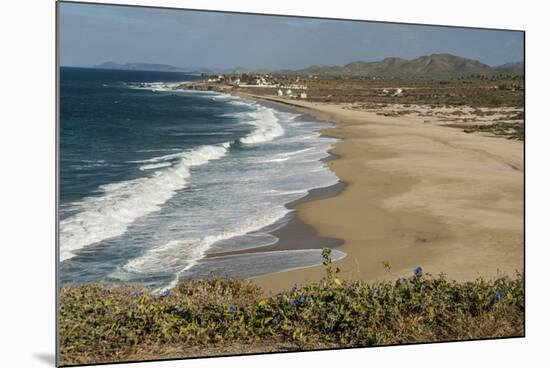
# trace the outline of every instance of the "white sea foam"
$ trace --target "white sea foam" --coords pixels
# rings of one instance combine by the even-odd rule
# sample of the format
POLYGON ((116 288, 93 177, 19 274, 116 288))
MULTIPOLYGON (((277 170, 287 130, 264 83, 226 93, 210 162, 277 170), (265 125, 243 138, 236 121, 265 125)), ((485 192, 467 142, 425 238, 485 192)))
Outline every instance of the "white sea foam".
POLYGON ((156 91, 174 91, 176 87, 181 85, 191 83, 188 81, 182 81, 180 82, 153 82, 131 83, 127 84, 128 87, 134 89, 138 89, 156 91))
POLYGON ((307 148, 299 150, 286 153, 286 152, 279 155, 289 156, 293 156, 301 154, 306 152, 311 151, 315 149, 314 147, 311 147, 307 148))
POLYGON ((278 162, 282 162, 286 161, 290 159, 290 157, 283 157, 281 158, 277 158, 262 160, 254 160, 255 163, 265 163, 278 162))
MULTIPOLYGON (((124 234, 131 223, 138 218, 157 210, 179 190, 185 187, 187 180, 190 175, 189 168, 207 163, 211 160, 219 159, 225 155, 230 144, 226 143, 220 145, 202 146, 191 151, 178 153, 179 161, 172 167, 154 172, 153 176, 104 185, 99 188, 100 195, 87 198, 75 204, 81 212, 60 221, 60 258, 62 262, 75 256, 75 251, 84 247, 106 239, 124 234)), ((155 158, 146 162, 158 162, 166 159, 155 158)))
POLYGON ((274 115, 274 110, 260 105, 256 111, 248 113, 248 116, 253 119, 249 123, 253 124, 255 128, 250 134, 240 139, 241 143, 248 144, 255 144, 268 142, 284 134, 284 128, 279 123, 279 119, 274 115))
POLYGON ((305 190, 294 190, 286 191, 274 190, 270 190, 263 193, 270 196, 282 196, 294 194, 306 194, 307 192, 307 190, 303 189, 305 190))
POLYGON ((227 100, 234 99, 234 97, 229 94, 221 93, 219 93, 214 96, 210 98, 213 98, 215 100, 227 100))
POLYGON ((228 102, 233 105, 238 106, 252 106, 257 105, 257 103, 252 101, 246 101, 241 99, 237 97, 235 97, 229 101, 228 102))
POLYGON ((91 168, 102 167, 107 165, 105 161, 106 160, 81 160, 79 165, 74 168, 76 170, 87 169, 91 168))
POLYGON ((151 158, 151 159, 138 160, 132 161, 126 161, 129 163, 155 163, 184 158, 183 157, 186 155, 186 152, 177 152, 179 153, 170 154, 151 158))
POLYGON ((198 260, 202 258, 207 250, 216 242, 244 235, 251 232, 259 230, 274 223, 284 217, 290 211, 282 205, 264 213, 254 213, 229 227, 225 231, 212 235, 208 235, 198 239, 172 240, 162 245, 147 251, 141 256, 131 260, 123 266, 124 270, 132 273, 145 274, 164 272, 180 274, 194 266, 198 260))
POLYGON ((167 167, 171 166, 171 163, 167 162, 159 162, 161 163, 157 163, 146 165, 140 166, 139 169, 140 170, 142 171, 153 170, 160 168, 167 167))

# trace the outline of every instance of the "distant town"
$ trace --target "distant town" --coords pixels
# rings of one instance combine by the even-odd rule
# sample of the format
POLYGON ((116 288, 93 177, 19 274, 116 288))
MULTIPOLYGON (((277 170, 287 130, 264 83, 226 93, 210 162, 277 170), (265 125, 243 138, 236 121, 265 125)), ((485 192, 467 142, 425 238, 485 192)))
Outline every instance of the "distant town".
MULTIPOLYGON (((249 74, 243 73, 237 75, 231 74, 207 75, 203 74, 200 83, 194 83, 184 87, 193 89, 216 90, 220 91, 237 88, 248 89, 271 89, 271 94, 281 97, 285 97, 293 99, 308 99, 307 92, 308 86, 301 82, 301 76, 288 77, 283 75, 263 74, 249 74)), ((317 79, 317 77, 310 75, 308 79, 317 79)))
POLYGON ((252 94, 290 99, 307 99, 326 102, 348 102, 349 98, 342 100, 343 96, 348 96, 355 101, 368 97, 374 102, 388 102, 386 98, 398 98, 405 103, 412 103, 423 102, 425 96, 421 92, 426 89, 437 90, 437 96, 445 97, 445 104, 454 105, 462 105, 462 101, 452 102, 453 97, 460 97, 460 91, 466 89, 471 93, 473 88, 478 95, 480 91, 486 93, 493 91, 524 91, 524 85, 523 76, 517 75, 498 74, 489 76, 482 74, 473 74, 438 80, 426 78, 381 77, 373 76, 346 76, 282 74, 268 73, 246 73, 212 74, 201 73, 201 80, 180 85, 177 89, 205 90, 223 92, 244 92, 252 94))

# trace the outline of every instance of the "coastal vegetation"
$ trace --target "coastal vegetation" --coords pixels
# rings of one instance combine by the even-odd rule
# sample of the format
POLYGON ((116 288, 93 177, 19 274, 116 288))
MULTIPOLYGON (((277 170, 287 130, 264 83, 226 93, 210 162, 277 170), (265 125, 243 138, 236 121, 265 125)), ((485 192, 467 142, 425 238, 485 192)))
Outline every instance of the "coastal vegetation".
MULTIPOLYGON (((419 80, 412 80, 396 78, 388 79, 369 79, 353 78, 340 80, 329 78, 312 78, 301 76, 299 82, 307 86, 308 101, 334 103, 416 104, 438 106, 469 106, 474 108, 485 107, 514 107, 523 108, 524 90, 524 82, 523 77, 508 78, 504 76, 490 79, 479 79, 474 76, 442 81, 425 79, 419 80), (402 93, 395 93, 398 89, 402 89, 402 93)), ((276 92, 271 88, 259 88, 249 89, 240 87, 236 90, 253 93, 259 95, 273 96, 276 92)), ((288 83, 289 77, 283 78, 275 76, 275 82, 288 83)))
MULTIPOLYGON (((318 282, 295 286, 286 291, 268 296, 252 282, 228 278, 211 277, 207 279, 184 281, 173 289, 155 293, 138 286, 83 285, 62 287, 60 295, 60 341, 62 365, 200 356, 225 355, 277 351, 309 350, 346 347, 358 347, 504 337, 524 336, 524 286, 523 273, 513 277, 503 276, 493 280, 480 279, 464 282, 451 281, 444 275, 433 276, 418 267, 394 282, 347 281, 339 278, 339 269, 333 266, 329 249, 325 248, 322 253, 326 276, 318 282)), ((386 261, 383 268, 392 267, 386 261)))
POLYGON ((481 132, 485 133, 488 132, 494 134, 495 136, 499 136, 514 140, 524 140, 524 124, 520 123, 501 123, 497 122, 492 124, 486 125, 472 125, 463 130, 466 133, 481 132))

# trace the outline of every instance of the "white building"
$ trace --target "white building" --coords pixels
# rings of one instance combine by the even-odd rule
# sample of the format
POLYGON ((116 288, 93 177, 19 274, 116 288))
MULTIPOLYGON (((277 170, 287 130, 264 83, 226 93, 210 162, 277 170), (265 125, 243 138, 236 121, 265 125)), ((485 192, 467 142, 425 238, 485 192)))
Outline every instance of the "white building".
POLYGON ((254 85, 259 86, 272 86, 273 84, 265 78, 262 76, 258 76, 260 77, 256 77, 253 83, 254 85))
POLYGON ((278 97, 279 96, 283 96, 283 92, 280 88, 277 92, 278 97))
POLYGON ((292 90, 291 89, 287 89, 286 94, 287 96, 291 96, 292 94, 292 90))
POLYGON ((301 94, 299 95, 301 99, 305 99, 307 98, 307 94, 305 92, 301 92, 303 93, 299 93, 301 94))
POLYGON ((298 89, 308 90, 306 89, 309 88, 305 85, 297 84, 293 83, 285 86, 285 88, 298 89))

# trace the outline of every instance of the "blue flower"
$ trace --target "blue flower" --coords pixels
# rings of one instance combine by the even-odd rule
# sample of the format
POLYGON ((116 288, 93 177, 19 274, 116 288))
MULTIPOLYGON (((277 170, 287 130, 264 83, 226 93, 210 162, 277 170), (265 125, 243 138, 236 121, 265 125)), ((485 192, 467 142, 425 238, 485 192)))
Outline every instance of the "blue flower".
POLYGON ((171 291, 170 290, 166 290, 162 293, 161 293, 160 297, 163 298, 167 297, 171 295, 171 291))
POLYGON ((293 293, 297 290, 297 286, 295 285, 291 288, 290 292, 291 290, 291 293, 293 293))
POLYGON ((408 281, 407 278, 403 277, 402 279, 402 283, 405 284, 407 284, 408 281))
POLYGON ((138 291, 140 292, 137 292, 133 295, 136 297, 140 297, 144 295, 144 292, 142 291, 138 291))
POLYGON ((293 306, 297 305, 298 303, 298 302, 295 298, 291 298, 290 300, 290 304, 293 306))
POLYGON ((300 298, 300 302, 302 303, 306 303, 308 299, 307 295, 302 295, 300 298))
POLYGON ((137 307, 137 306, 135 303, 131 305, 132 310, 133 309, 136 309, 137 307))
POLYGON ((280 320, 279 316, 275 316, 272 321, 273 323, 277 324, 281 321, 280 320))
POLYGON ((417 267, 414 271, 414 276, 417 277, 421 275, 422 273, 422 269, 421 267, 417 267))
POLYGON ((504 296, 502 292, 501 291, 497 291, 495 295, 496 300, 498 301, 502 300, 503 296, 504 296))
POLYGON ((234 306, 230 306, 229 311, 229 313, 234 314, 236 312, 236 308, 234 306))

